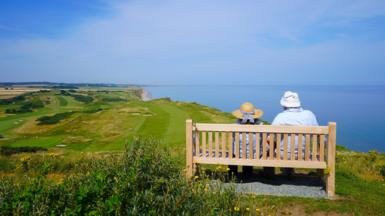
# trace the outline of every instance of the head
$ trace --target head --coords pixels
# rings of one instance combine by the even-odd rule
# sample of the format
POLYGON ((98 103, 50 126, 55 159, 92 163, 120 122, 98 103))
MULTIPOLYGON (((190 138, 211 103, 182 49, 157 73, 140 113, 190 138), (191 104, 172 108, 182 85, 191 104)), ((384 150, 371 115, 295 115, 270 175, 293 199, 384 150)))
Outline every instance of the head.
POLYGON ((280 103, 283 108, 286 109, 295 108, 299 108, 301 107, 301 103, 299 98, 298 93, 289 91, 286 91, 281 99, 280 103))
POLYGON ((246 102, 241 105, 239 109, 232 112, 233 116, 235 116, 240 124, 253 124, 257 123, 259 118, 263 115, 263 111, 259 109, 256 109, 252 103, 246 102))

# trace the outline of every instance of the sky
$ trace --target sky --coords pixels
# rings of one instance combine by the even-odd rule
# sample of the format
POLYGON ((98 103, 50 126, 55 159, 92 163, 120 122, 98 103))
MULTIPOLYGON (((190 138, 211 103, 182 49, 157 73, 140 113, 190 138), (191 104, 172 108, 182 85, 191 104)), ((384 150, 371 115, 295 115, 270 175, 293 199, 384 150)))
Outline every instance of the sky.
POLYGON ((385 0, 321 0, 317 1, 299 0, 237 0, 105 0, 89 0, 85 1, 73 0, 14 0, 0 2, 0 82, 17 82, 40 81, 86 83, 155 84, 230 84, 243 85, 264 84, 291 85, 295 84, 320 85, 356 84, 367 85, 385 85, 385 0))

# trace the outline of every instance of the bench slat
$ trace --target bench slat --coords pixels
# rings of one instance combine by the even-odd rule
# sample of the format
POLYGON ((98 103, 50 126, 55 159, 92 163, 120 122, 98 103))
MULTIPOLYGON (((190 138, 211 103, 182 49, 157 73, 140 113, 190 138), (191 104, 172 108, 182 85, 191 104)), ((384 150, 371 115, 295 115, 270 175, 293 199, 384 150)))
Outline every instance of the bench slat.
POLYGON ((277 148, 276 153, 276 160, 280 160, 281 158, 281 134, 279 133, 278 132, 276 140, 276 145, 277 147, 276 150, 277 148))
POLYGON ((308 161, 309 161, 310 157, 310 134, 306 134, 306 135, 305 139, 306 137, 305 152, 305 160, 308 161))
POLYGON ((215 157, 219 157, 219 132, 215 132, 215 150, 214 155, 215 157))
POLYGON ((226 139, 227 135, 226 137, 226 132, 222 132, 221 135, 221 140, 222 148, 221 146, 222 154, 222 158, 225 158, 226 156, 226 150, 227 152, 226 147, 226 139))
POLYGON ((298 159, 296 160, 303 160, 303 154, 302 156, 304 146, 303 145, 303 134, 298 134, 298 159))
POLYGON ((262 135, 262 152, 263 150, 262 155, 262 159, 265 160, 266 160, 267 154, 267 135, 268 134, 264 133, 262 135))
POLYGON ((325 135, 320 135, 320 152, 319 150, 320 154, 320 161, 324 161, 324 156, 325 140, 325 135))
POLYGON ((233 149, 233 137, 232 133, 228 133, 228 146, 230 153, 229 158, 233 158, 234 154, 233 149))
POLYGON ((253 159, 254 158, 253 154, 254 148, 254 133, 248 133, 249 139, 249 159, 253 159))
POLYGON ((196 131, 195 136, 195 156, 199 156, 200 152, 200 135, 198 131, 196 131))
POLYGON ((284 135, 283 145, 284 151, 283 159, 286 160, 287 160, 288 146, 288 135, 286 132, 284 135))
POLYGON ((220 124, 200 123, 196 123, 194 129, 201 131, 218 131, 223 132, 221 131, 230 132, 249 132, 272 133, 293 133, 316 134, 328 134, 328 126, 281 126, 273 125, 275 126, 269 125, 250 125, 228 124, 220 124))
POLYGON ((317 135, 313 135, 312 146, 313 144, 312 149, 312 161, 318 160, 317 159, 317 151, 318 141, 318 137, 317 135))
POLYGON ((211 158, 193 157, 193 162, 195 163, 206 164, 222 164, 231 165, 250 166, 273 167, 277 167, 300 168, 304 168, 325 169, 326 167, 326 162, 314 161, 309 161, 283 160, 257 160, 241 159, 217 158, 211 158))
POLYGON ((239 159, 237 158, 239 158, 239 152, 240 154, 239 149, 240 142, 239 138, 239 134, 237 131, 235 134, 235 158, 239 159))
POLYGON ((270 134, 269 137, 269 159, 272 160, 274 159, 274 134, 270 134))
POLYGON ((207 150, 206 145, 207 140, 206 133, 204 130, 202 133, 202 153, 203 157, 206 157, 206 148, 207 150))
POLYGON ((242 134, 242 158, 245 159, 246 159, 246 154, 247 152, 246 149, 247 151, 246 146, 246 134, 244 131, 242 134))
POLYGON ((260 141, 261 143, 260 137, 260 133, 256 133, 256 143, 255 141, 256 145, 256 159, 258 160, 260 159, 259 154, 260 156, 260 147, 261 149, 260 141))
POLYGON ((211 130, 208 134, 209 148, 209 157, 211 158, 213 157, 212 153, 213 149, 213 136, 211 130))
POLYGON ((290 137, 290 160, 295 160, 295 139, 296 135, 295 134, 291 134, 290 137))

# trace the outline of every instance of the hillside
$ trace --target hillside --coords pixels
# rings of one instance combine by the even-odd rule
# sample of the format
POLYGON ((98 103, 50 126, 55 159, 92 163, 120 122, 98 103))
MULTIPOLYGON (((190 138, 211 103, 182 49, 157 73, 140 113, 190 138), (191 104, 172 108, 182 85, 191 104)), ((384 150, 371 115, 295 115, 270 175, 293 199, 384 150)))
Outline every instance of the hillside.
MULTIPOLYGON (((167 194, 152 188, 134 188, 143 195, 143 199, 151 205, 146 190, 154 194, 150 195, 155 201, 159 195, 172 204, 174 199, 182 199, 181 203, 195 206, 184 206, 188 213, 208 199, 213 201, 204 204, 218 214, 275 215, 316 213, 322 215, 327 213, 340 214, 377 215, 385 215, 385 155, 373 151, 368 153, 359 153, 340 147, 337 156, 337 167, 336 192, 339 196, 340 200, 323 200, 287 197, 257 196, 246 196, 229 193, 216 196, 217 191, 213 190, 211 194, 203 194, 206 189, 196 194, 189 194, 194 188, 184 184, 179 174, 183 172, 185 145, 185 119, 190 118, 200 122, 235 122, 230 114, 208 107, 194 103, 177 102, 166 99, 143 101, 139 98, 143 90, 135 88, 90 88, 46 90, 26 93, 19 98, 2 100, 0 106, 0 144, 1 148, 0 163, 0 205, 14 202, 11 198, 5 203, 7 197, 14 193, 28 205, 35 199, 60 193, 66 194, 55 186, 62 184, 66 191, 77 190, 81 191, 86 190, 88 195, 81 202, 91 202, 93 196, 102 196, 96 199, 108 200, 121 195, 122 191, 118 182, 104 182, 112 180, 106 177, 97 182, 100 175, 115 176, 122 181, 124 173, 119 161, 132 160, 130 164, 145 172, 135 171, 135 181, 131 178, 125 181, 140 184, 140 178, 146 179, 156 185, 167 185, 176 191, 168 191, 175 197, 165 198, 167 194), (140 147, 132 153, 127 153, 128 149, 133 148, 137 136, 141 140, 151 137, 151 148, 140 147), (78 188, 78 181, 89 182, 90 186, 86 188, 78 188), (110 184, 112 188, 92 189, 91 185, 97 187, 104 184, 110 184), (37 184, 42 188, 32 193, 33 184, 37 184), (107 196, 105 190, 117 190, 107 196), (154 172, 152 177, 146 176, 146 172, 154 172), (157 165, 162 173, 157 172, 157 165), (171 159, 175 164, 167 162, 171 159)), ((93 203, 89 206, 104 208, 104 204, 93 203)), ((225 173, 223 167, 206 169, 215 169, 220 173, 225 173)), ((200 214, 207 214, 211 211, 202 210, 200 214)), ((108 210, 99 208, 100 213, 108 210)), ((48 205, 60 205, 54 202, 48 205)), ((205 184, 202 179, 203 189, 205 184)))

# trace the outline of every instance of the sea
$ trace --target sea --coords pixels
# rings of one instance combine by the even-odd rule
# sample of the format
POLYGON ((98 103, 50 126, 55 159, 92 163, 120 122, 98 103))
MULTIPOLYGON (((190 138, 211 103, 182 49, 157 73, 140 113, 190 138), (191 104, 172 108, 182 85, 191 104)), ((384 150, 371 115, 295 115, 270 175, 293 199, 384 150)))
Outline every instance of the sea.
POLYGON ((238 108, 243 102, 251 102, 258 108, 262 109, 264 112, 262 119, 271 122, 278 113, 282 111, 280 104, 280 100, 284 92, 290 90, 298 93, 300 97, 303 108, 310 110, 315 114, 320 125, 326 125, 330 122, 337 122, 337 144, 344 146, 352 150, 366 152, 370 150, 375 150, 381 152, 385 152, 385 86, 357 86, 353 85, 313 86, 303 86, 253 85, 238 86, 226 85, 166 85, 162 86, 146 86, 145 88, 154 99, 159 98, 168 97, 176 101, 195 102, 213 107, 225 112, 230 112, 238 108))

